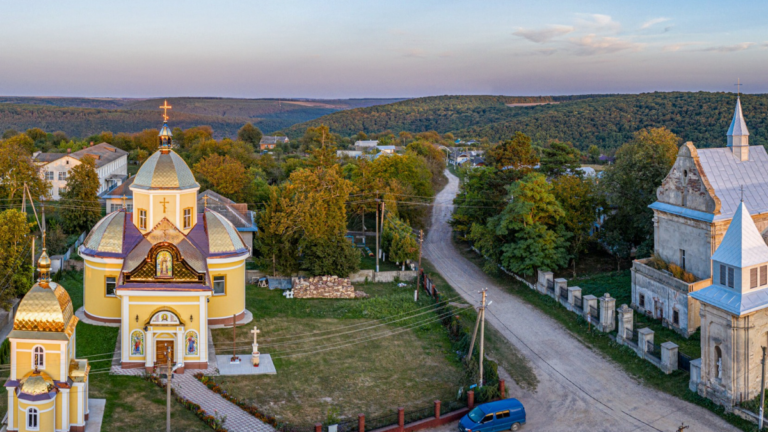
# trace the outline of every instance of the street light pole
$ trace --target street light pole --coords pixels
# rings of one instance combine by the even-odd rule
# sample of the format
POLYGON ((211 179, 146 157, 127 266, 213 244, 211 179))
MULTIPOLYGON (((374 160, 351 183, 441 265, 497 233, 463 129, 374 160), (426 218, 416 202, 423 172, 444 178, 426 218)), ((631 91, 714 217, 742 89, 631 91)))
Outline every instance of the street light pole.
POLYGON ((479 384, 482 388, 483 384, 483 371, 484 349, 484 330, 485 316, 486 300, 486 296, 487 288, 482 291, 482 298, 481 313, 482 315, 480 323, 480 346, 479 373, 479 384))

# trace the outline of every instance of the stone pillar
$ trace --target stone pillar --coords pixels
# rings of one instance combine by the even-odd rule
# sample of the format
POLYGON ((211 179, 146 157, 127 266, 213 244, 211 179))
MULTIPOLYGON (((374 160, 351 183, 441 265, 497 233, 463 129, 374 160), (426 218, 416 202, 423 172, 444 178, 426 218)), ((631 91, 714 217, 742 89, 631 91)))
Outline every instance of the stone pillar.
POLYGON ((594 307, 597 308, 598 302, 597 298, 593 295, 589 295, 583 296, 582 309, 584 317, 585 317, 586 319, 590 312, 590 307, 594 307))
POLYGON ((567 280, 563 278, 558 278, 554 280, 554 287, 555 289, 553 294, 548 292, 548 294, 552 295, 554 299, 556 299, 557 301, 561 288, 567 288, 567 280))
POLYGON ((603 297, 600 298, 600 330, 604 332, 611 332, 616 329, 615 310, 615 298, 612 298, 609 293, 605 293, 603 297))
POLYGON ((573 287, 568 287, 568 306, 567 306, 570 311, 575 311, 577 307, 575 306, 575 302, 576 298, 581 298, 582 294, 582 291, 580 287, 575 286, 573 287))
POLYGON ((358 432, 365 432, 365 415, 363 414, 359 414, 358 417, 358 432))
POLYGON ((543 293, 547 293, 547 281, 554 281, 554 276, 552 272, 546 272, 538 269, 538 280, 537 287, 539 292, 543 293))
POLYGON ((472 409, 473 407, 474 409, 474 392, 475 391, 471 390, 467 392, 468 402, 468 408, 472 409))
POLYGON ((654 332, 649 328, 643 328, 637 331, 639 335, 638 339, 638 343, 640 351, 643 355, 644 359, 648 350, 648 342, 653 343, 654 336, 654 332))
POLYGON ((690 374, 689 389, 694 392, 698 394, 698 386, 701 380, 701 358, 693 360, 690 361, 690 374))
POLYGON ((678 369, 678 345, 670 341, 668 341, 661 344, 661 368, 664 373, 670 374, 678 369))
POLYGON ((631 340, 632 336, 633 328, 633 314, 634 310, 629 307, 625 304, 622 304, 618 310, 617 308, 618 320, 618 333, 617 340, 631 340))
POLYGON ((436 419, 440 419, 441 413, 441 401, 437 400, 435 401, 434 402, 434 416, 436 419))

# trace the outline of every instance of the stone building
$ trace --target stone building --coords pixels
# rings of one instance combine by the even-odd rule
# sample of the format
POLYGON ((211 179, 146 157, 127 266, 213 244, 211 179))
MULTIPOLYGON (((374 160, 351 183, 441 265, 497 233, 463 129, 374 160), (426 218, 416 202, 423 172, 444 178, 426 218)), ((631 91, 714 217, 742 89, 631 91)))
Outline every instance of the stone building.
POLYGON ((718 248, 712 257, 713 269, 712 283, 690 295, 700 303, 701 330, 701 368, 697 390, 699 394, 727 407, 752 398, 759 394, 761 386, 761 347, 768 345, 768 248, 745 204, 741 202, 718 248))
POLYGON ((657 201, 650 206, 654 212, 654 252, 668 263, 674 263, 695 277, 694 283, 674 278, 670 272, 658 270, 648 265, 648 260, 635 260, 632 271, 632 307, 640 312, 661 320, 671 328, 685 335, 695 332, 700 325, 697 301, 688 295, 711 284, 712 256, 722 240, 740 203, 743 188, 743 200, 753 211, 752 217, 759 232, 765 234, 768 223, 768 154, 763 146, 749 146, 749 135, 739 99, 727 135, 727 147, 699 149, 689 142, 680 147, 676 161, 657 191, 657 201))

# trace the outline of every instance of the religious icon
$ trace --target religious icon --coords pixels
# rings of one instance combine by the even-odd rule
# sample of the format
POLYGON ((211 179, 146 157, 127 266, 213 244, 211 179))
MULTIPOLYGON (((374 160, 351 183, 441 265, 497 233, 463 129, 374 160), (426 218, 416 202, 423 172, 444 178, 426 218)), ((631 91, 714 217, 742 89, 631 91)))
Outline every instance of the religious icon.
POLYGON ((157 254, 156 261, 156 277, 165 277, 169 278, 173 276, 173 265, 171 253, 167 251, 162 251, 157 254))
POLYGON ((144 334, 139 330, 135 330, 131 335, 131 355, 138 356, 144 356, 144 334))
POLYGON ((167 322, 168 320, 168 315, 166 314, 162 314, 161 317, 161 321, 163 322, 167 322))
POLYGON ((198 355, 198 345, 197 334, 192 331, 188 331, 186 339, 187 344, 186 355, 191 356, 198 355))

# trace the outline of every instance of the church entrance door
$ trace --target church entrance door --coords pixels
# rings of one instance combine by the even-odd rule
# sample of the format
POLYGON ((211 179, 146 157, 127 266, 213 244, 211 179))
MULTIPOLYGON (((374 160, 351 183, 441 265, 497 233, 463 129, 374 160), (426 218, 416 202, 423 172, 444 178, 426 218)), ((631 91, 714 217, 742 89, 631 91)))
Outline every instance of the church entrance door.
POLYGON ((167 364, 169 357, 172 363, 174 358, 174 341, 170 340, 156 340, 156 365, 160 367, 165 367, 167 364), (170 351, 167 350, 170 349, 170 351))

